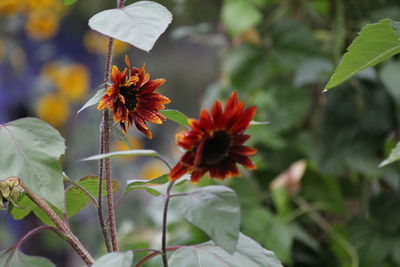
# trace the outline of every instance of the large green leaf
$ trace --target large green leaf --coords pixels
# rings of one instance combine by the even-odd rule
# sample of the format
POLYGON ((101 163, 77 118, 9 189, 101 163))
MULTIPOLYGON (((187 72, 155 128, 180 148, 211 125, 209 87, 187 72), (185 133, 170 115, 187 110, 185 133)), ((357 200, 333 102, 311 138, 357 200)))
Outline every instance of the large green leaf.
POLYGON ((248 29, 258 24, 262 19, 262 15, 255 5, 249 1, 225 1, 222 11, 222 18, 225 25, 229 33, 234 36, 238 35, 242 33, 248 29))
POLYGON ((400 22, 395 22, 389 19, 384 19, 375 24, 370 24, 365 26, 350 46, 347 53, 345 53, 334 73, 331 77, 325 88, 327 90, 332 88, 342 83, 355 74, 369 67, 373 66, 394 55, 400 53, 400 34, 396 30, 400 22))
POLYGON ((99 258, 92 266, 93 267, 131 267, 133 262, 133 254, 132 250, 127 252, 114 252, 106 254, 99 258))
MULTIPOLYGON (((67 212, 68 216, 72 216, 85 206, 90 200, 89 196, 79 188, 73 185, 66 189, 65 196, 66 194, 66 204, 67 212)), ((98 195, 99 177, 96 175, 89 175, 82 178, 74 182, 82 187, 95 198, 97 199, 98 195)), ((116 179, 112 179, 112 183, 113 193, 118 192, 119 188, 119 183, 116 179)), ((106 194, 106 184, 104 179, 103 181, 103 185, 102 189, 103 191, 102 195, 105 196, 106 194)))
POLYGON ((183 113, 177 110, 167 109, 166 110, 162 110, 160 111, 166 118, 175 122, 184 127, 188 127, 188 117, 183 113))
POLYGON ((93 16, 89 21, 89 26, 94 30, 103 34, 128 43, 140 49, 147 51, 151 50, 158 38, 166 29, 172 20, 172 14, 163 6, 157 3, 150 1, 140 1, 132 4, 121 9, 112 9, 103 11, 93 16))
POLYGON ((36 193, 51 203, 60 210, 64 211, 64 194, 62 170, 59 161, 59 157, 64 153, 65 149, 64 139, 55 129, 45 122, 36 118, 24 118, 4 124, 0 124, 0 145, 1 149, 0 158, 0 177, 18 176, 22 179, 23 183, 36 193))
POLYGON ((89 107, 94 105, 98 104, 98 103, 104 94, 106 90, 105 89, 101 89, 97 91, 96 94, 87 101, 82 108, 79 109, 77 113, 79 113, 89 107))
POLYGON ((217 245, 223 247, 228 253, 233 253, 235 250, 238 238, 240 222, 240 207, 236 193, 230 188, 223 186, 208 186, 190 192, 189 194, 180 200, 181 201, 180 210, 184 217, 187 221, 203 230, 217 245))
POLYGON ((33 267, 55 267, 55 265, 49 260, 45 258, 41 257, 33 256, 29 256, 24 254, 18 250, 11 249, 7 249, 9 250, 0 251, 0 266, 5 267, 22 267, 26 266, 33 267))
POLYGON ((274 215, 266 209, 262 207, 253 206, 253 207, 243 211, 242 231, 250 236, 254 237, 254 239, 268 249, 272 250, 279 258, 279 259, 285 263, 290 264, 292 260, 291 256, 292 246, 294 239, 293 233, 287 224, 274 215))
POLYGON ((154 150, 122 150, 124 151, 109 152, 111 153, 101 154, 96 155, 86 158, 82 159, 82 161, 87 161, 98 160, 102 159, 115 157, 120 156, 142 156, 157 157, 158 155, 158 153, 154 150))
POLYGON ((169 261, 169 266, 180 267, 219 267, 223 266, 236 267, 282 267, 282 265, 276 257, 273 252, 266 250, 253 240, 246 236, 240 233, 236 250, 232 255, 229 254, 221 248, 215 245, 212 241, 197 245, 176 250, 171 257, 169 261))

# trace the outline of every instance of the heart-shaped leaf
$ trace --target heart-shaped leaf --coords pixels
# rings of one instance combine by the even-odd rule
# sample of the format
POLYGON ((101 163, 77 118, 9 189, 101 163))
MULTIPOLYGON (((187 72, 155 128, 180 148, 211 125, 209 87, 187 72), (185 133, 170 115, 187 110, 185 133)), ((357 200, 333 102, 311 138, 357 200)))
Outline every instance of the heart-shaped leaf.
POLYGON ((172 14, 163 6, 157 3, 150 1, 139 1, 120 9, 112 9, 103 11, 93 16, 89 21, 89 25, 92 29, 110 37, 129 43, 134 46, 145 51, 150 51, 159 37, 166 29, 172 20, 172 14))
POLYGON ((133 255, 132 251, 127 251, 129 252, 116 252, 108 253, 99 258, 92 266, 93 267, 131 267, 133 262, 133 255))
POLYGON ((59 160, 60 156, 64 154, 65 148, 64 140, 57 130, 45 122, 36 118, 23 118, 4 124, 0 124, 0 145, 1 149, 0 158, 0 177, 5 178, 12 176, 16 176, 20 178, 26 186, 58 208, 59 210, 64 211, 64 194, 62 170, 59 160))
POLYGON ((238 238, 240 222, 240 207, 236 193, 231 189, 225 186, 207 186, 191 192, 186 196, 181 199, 180 210, 186 220, 204 231, 215 243, 223 248, 230 253, 234 253, 238 238))
POLYGON ((24 254, 18 250, 10 249, 4 251, 0 251, 0 266, 7 267, 21 267, 25 266, 34 267, 56 267, 51 261, 45 258, 41 257, 33 256, 29 256, 24 254))
POLYGON ((181 248, 175 251, 169 260, 169 265, 176 267, 185 267, 189 266, 194 267, 204 267, 202 266, 213 267, 227 266, 234 267, 282 267, 282 265, 273 252, 267 250, 262 247, 256 242, 243 234, 240 233, 235 252, 231 255, 211 241, 201 244, 183 248, 181 248))

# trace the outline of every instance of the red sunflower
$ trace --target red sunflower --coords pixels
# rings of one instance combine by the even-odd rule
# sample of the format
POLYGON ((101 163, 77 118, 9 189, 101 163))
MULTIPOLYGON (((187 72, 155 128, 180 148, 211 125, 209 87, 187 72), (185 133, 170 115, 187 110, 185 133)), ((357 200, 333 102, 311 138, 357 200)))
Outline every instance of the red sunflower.
POLYGON ((201 110, 199 120, 193 119, 188 120, 191 130, 177 134, 177 144, 187 150, 170 174, 170 180, 176 180, 187 172, 191 174, 191 181, 197 183, 204 174, 208 171, 212 178, 223 179, 241 174, 236 164, 236 162, 251 170, 257 168, 249 157, 257 152, 254 148, 243 145, 251 136, 244 133, 256 113, 256 107, 252 107, 245 109, 244 103, 238 100, 236 92, 233 92, 227 102, 224 111, 220 102, 216 101, 212 107, 211 114, 206 110, 201 110))
POLYGON ((151 140, 152 134, 147 125, 146 121, 158 124, 162 124, 167 118, 158 111, 165 108, 164 104, 171 103, 170 99, 160 94, 154 93, 155 90, 165 82, 165 79, 158 79, 150 80, 150 74, 145 72, 145 67, 143 66, 139 69, 131 66, 129 58, 126 55, 125 62, 127 66, 121 74, 117 66, 113 66, 112 71, 112 79, 113 83, 107 90, 99 102, 98 107, 98 111, 107 108, 113 112, 113 118, 115 123, 119 123, 124 133, 126 133, 126 129, 130 127, 133 121, 138 130, 145 134, 151 140))

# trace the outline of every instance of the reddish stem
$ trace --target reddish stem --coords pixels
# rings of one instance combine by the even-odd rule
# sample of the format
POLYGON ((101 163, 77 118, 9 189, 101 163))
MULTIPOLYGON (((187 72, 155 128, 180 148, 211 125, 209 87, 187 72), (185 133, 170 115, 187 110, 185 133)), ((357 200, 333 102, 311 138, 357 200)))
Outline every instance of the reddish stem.
MULTIPOLYGON (((160 254, 163 254, 163 252, 159 251, 155 251, 141 259, 135 266, 135 267, 139 267, 143 265, 146 262, 156 256, 160 254)), ((180 248, 187 247, 189 246, 171 246, 173 247, 169 247, 165 248, 165 251, 174 251, 180 248)))

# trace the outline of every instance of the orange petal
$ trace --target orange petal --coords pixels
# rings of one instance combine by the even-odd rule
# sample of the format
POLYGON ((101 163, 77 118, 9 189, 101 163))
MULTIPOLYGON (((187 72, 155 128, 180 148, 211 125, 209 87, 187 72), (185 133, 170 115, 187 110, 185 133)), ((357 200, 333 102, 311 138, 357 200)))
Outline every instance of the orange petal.
POLYGON ((119 85, 119 82, 120 74, 119 70, 117 66, 113 65, 112 70, 112 79, 114 84, 119 85))

